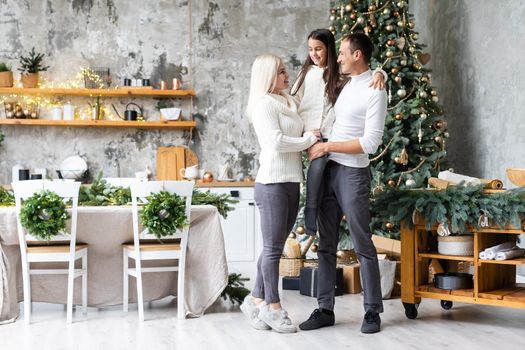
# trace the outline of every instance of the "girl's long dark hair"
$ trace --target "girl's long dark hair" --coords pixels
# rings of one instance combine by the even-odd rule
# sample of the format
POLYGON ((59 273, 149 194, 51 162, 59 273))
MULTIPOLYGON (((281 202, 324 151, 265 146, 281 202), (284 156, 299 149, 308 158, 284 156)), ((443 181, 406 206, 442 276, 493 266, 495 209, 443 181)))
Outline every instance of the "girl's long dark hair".
MULTIPOLYGON (((326 29, 316 29, 309 34, 308 39, 312 39, 321 41, 325 45, 327 54, 326 61, 326 68, 323 75, 323 78, 326 84, 325 93, 332 105, 336 102, 338 96, 345 84, 347 79, 341 80, 341 78, 337 61, 337 56, 335 39, 332 33, 326 29)), ((303 83, 307 72, 311 65, 315 65, 309 55, 308 55, 298 75, 297 81, 294 85, 295 87, 290 94, 295 95, 303 83)))

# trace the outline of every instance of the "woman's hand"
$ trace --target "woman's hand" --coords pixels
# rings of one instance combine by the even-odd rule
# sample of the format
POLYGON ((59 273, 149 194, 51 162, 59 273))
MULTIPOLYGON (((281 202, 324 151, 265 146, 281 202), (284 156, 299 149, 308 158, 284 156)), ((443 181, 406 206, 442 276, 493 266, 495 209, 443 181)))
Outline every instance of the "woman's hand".
POLYGON ((375 89, 385 90, 385 86, 384 77, 382 73, 376 71, 373 76, 373 80, 370 82, 369 87, 373 87, 375 89))
POLYGON ((321 129, 316 129, 309 131, 316 136, 319 141, 320 141, 322 136, 320 130, 321 129))

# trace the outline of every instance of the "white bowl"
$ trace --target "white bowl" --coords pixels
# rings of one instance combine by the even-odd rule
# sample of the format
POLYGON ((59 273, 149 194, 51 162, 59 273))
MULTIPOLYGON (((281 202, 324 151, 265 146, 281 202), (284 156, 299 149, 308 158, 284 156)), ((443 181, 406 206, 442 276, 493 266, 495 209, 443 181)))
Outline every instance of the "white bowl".
POLYGON ((60 167, 60 173, 64 179, 77 179, 83 176, 83 175, 87 169, 87 164, 84 159, 78 156, 67 157, 61 164, 60 167))

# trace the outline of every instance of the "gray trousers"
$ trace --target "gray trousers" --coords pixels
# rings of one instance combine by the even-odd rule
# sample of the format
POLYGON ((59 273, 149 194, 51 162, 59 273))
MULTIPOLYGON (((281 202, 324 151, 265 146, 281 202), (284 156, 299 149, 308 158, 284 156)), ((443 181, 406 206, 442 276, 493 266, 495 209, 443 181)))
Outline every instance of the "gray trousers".
POLYGON ((370 310, 379 313, 383 312, 382 296, 379 269, 376 249, 371 239, 369 203, 370 183, 370 168, 356 168, 344 166, 329 160, 326 166, 319 212, 319 230, 320 234, 318 254, 319 262, 318 295, 318 303, 320 308, 334 310, 334 290, 336 274, 336 255, 339 238, 339 231, 340 223, 344 214, 348 223, 349 231, 360 266, 361 277, 364 294, 364 306, 365 312, 370 310))
POLYGON ((255 200, 260 212, 261 227, 263 243, 263 249, 257 263, 257 275, 254 289, 252 292, 253 297, 264 299, 267 304, 280 302, 278 290, 279 274, 279 261, 284 248, 285 242, 295 223, 298 211, 299 203, 300 187, 299 183, 286 183, 264 184, 256 183, 255 188, 255 200))

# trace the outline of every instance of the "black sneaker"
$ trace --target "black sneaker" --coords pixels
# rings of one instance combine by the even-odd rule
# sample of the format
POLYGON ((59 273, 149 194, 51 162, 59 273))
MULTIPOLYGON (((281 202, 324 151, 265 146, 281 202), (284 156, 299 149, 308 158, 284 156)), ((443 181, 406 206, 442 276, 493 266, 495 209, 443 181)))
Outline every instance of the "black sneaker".
POLYGON ((314 310, 310 316, 309 319, 300 324, 299 327, 302 330, 312 330, 317 329, 328 326, 333 326, 335 322, 335 316, 333 311, 319 308, 314 310))
POLYGON ((381 320, 379 314, 375 312, 371 311, 367 311, 364 317, 364 319, 361 328, 361 332, 369 334, 370 333, 375 333, 380 331, 381 320))

